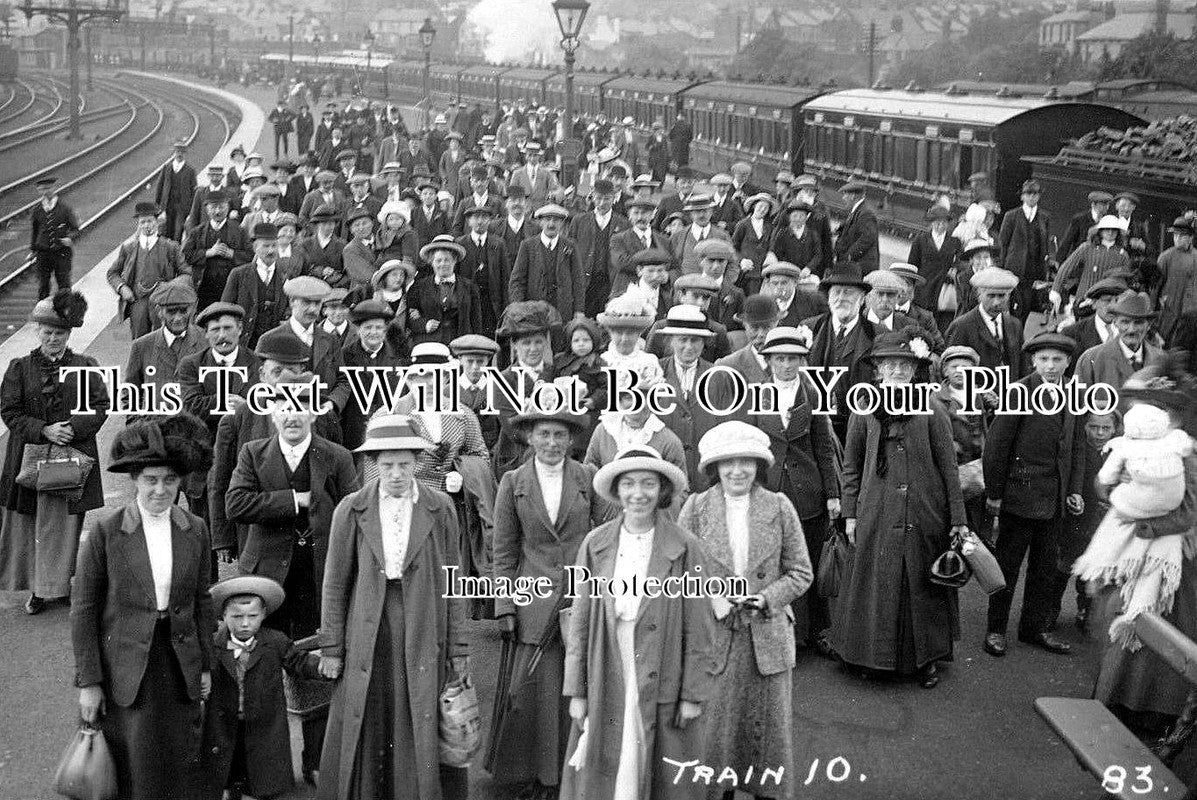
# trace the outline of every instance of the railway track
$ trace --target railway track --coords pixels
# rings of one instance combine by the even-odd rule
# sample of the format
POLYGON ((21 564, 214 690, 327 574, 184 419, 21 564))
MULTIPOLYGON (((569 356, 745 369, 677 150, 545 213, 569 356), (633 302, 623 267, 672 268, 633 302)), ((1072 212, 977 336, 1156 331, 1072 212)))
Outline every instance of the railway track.
POLYGON ((0 118, 0 131, 8 131, 10 126, 20 127, 27 124, 45 121, 57 114, 66 105, 63 93, 63 84, 45 77, 39 76, 19 80, 18 84, 29 94, 12 112, 0 118))
MULTIPOLYGON (((45 119, 27 124, 15 129, 0 133, 0 153, 9 151, 17 147, 34 142, 44 141, 45 137, 66 129, 69 125, 69 116, 56 114, 45 119)), ((84 96, 80 102, 80 124, 86 124, 111 117, 127 108, 127 103, 121 102, 87 111, 88 100, 84 96)))
POLYGON ((27 246, 27 213, 38 203, 31 186, 38 176, 53 170, 60 178, 59 187, 79 218, 81 232, 75 243, 75 278, 99 260, 128 229, 124 222, 113 219, 113 213, 146 189, 162 162, 148 154, 167 153, 169 142, 181 138, 201 152, 213 153, 230 138, 236 113, 204 98, 201 93, 145 79, 118 76, 116 80, 98 81, 108 90, 121 97, 130 117, 116 132, 52 165, 32 172, 0 190, 0 226, 8 226, 10 247, 0 254, 0 340, 23 325, 36 298, 37 284, 27 246), (146 173, 146 163, 153 163, 153 170, 146 173))

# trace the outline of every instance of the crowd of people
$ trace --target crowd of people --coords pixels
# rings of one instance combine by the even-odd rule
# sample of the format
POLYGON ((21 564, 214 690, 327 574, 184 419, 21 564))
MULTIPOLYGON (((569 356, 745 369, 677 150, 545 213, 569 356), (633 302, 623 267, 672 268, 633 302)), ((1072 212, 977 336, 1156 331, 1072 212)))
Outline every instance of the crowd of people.
MULTIPOLYGON (((877 220, 862 182, 840 186, 847 212, 834 223, 816 177, 779 172, 772 191, 751 185, 748 164, 700 181, 674 146, 663 164, 602 147, 585 196, 559 187, 537 112, 518 104, 497 128, 488 111, 465 127, 438 115, 430 132, 413 136, 393 110, 322 109, 320 123, 287 118, 281 103, 276 118, 300 130, 301 165, 240 152, 199 186, 180 143, 107 276, 134 338, 122 378, 133 385, 180 385, 183 415, 156 418, 108 396, 101 379, 58 370, 96 362, 68 348, 87 301, 63 284, 49 297, 49 274, 33 315, 40 347, 9 365, 0 387, 0 414, 9 430, 0 565, 1 588, 30 592, 28 614, 69 599, 81 714, 107 733, 124 797, 277 795, 291 785, 284 691, 332 689, 326 712, 304 720, 302 770, 321 798, 468 797, 467 770, 438 756, 438 701, 445 686, 471 673, 467 618, 495 626, 505 643, 485 768, 517 797, 732 797, 729 785, 676 785, 665 758, 747 768, 784 765, 778 780, 739 787, 761 798, 794 795, 792 691, 797 658, 837 659, 851 675, 907 679, 933 690, 959 647, 959 575, 943 574, 941 558, 972 531, 993 551, 1006 585, 989 597, 984 653, 1007 657, 1009 611, 1026 560, 1018 642, 1066 657, 1062 601, 1076 587, 1076 626, 1108 642, 1097 696, 1138 725, 1156 726, 1181 714, 1189 688, 1124 632, 1142 609, 1163 611, 1186 634, 1197 637, 1197 456, 1193 456, 1197 291, 1193 220, 1182 216, 1170 228, 1173 245, 1159 254, 1129 195, 1092 194, 1055 253, 1034 180, 1005 214, 983 196, 959 218, 937 203, 905 261, 881 267, 877 220), (1027 391, 1077 378, 1117 388, 1120 403, 1108 414, 1000 414, 992 392, 976 414, 966 409, 965 367, 1003 368, 1027 391), (569 603, 561 587, 567 566, 626 581, 702 573, 745 580, 744 595, 695 597, 582 594, 569 603), (444 566, 481 579, 547 578, 556 591, 527 603, 446 593, 444 566), (860 383, 894 387, 941 383, 928 414, 854 411, 848 395, 860 383), (251 412, 250 389, 316 380, 325 387, 325 414, 298 392, 267 416, 251 412), (344 367, 414 368, 363 404, 344 367), (716 414, 736 393, 731 373, 770 388, 776 405, 716 414), (30 447, 77 453, 86 468, 72 478, 29 463, 30 447), (816 412, 818 391, 804 367, 843 369, 829 414, 816 412), (584 387, 584 413, 546 409, 542 394, 575 381, 584 387), (105 509, 102 473, 128 473, 136 498, 105 509), (109 414, 132 410, 111 450, 100 455, 95 437, 109 414), (814 573, 839 538, 853 553, 831 580, 814 573), (1051 305, 1059 325, 1025 336, 1028 315, 1051 305), (673 388, 674 409, 660 415, 645 401, 663 383, 673 388), (207 367, 242 367, 227 383, 207 367)), ((40 209, 53 220, 65 209, 48 183, 40 209)))

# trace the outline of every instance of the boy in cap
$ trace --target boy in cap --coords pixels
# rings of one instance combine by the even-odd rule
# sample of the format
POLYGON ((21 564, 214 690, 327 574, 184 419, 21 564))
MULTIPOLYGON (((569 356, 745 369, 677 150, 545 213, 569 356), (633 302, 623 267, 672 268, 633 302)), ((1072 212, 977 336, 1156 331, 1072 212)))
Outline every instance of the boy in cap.
POLYGON ((165 214, 165 219, 162 229, 163 235, 179 243, 185 228, 187 215, 191 208, 197 183, 196 169, 186 162, 187 142, 177 140, 172 147, 172 159, 159 170, 155 191, 155 202, 165 214))
POLYGON ((500 347, 496 341, 479 334, 468 334, 453 339, 449 344, 450 353, 461 363, 460 389, 462 406, 471 410, 478 417, 488 452, 494 452, 500 432, 499 415, 480 413, 487 405, 487 385, 488 377, 483 371, 485 367, 492 366, 500 347))
POLYGON ((182 249, 176 241, 159 235, 158 219, 160 210, 154 203, 138 202, 134 211, 137 227, 136 235, 122 244, 115 259, 106 274, 107 281, 119 297, 119 313, 122 319, 129 319, 133 340, 143 336, 156 326, 150 296, 158 286, 182 276, 190 284, 192 269, 184 257, 182 249))
POLYGON ((212 685, 203 732, 203 768, 205 799, 240 798, 243 792, 259 798, 272 798, 290 789, 294 783, 283 674, 319 680, 318 655, 298 649, 283 632, 262 627, 263 620, 284 602, 284 589, 271 578, 244 574, 216 583, 210 590, 214 607, 219 608, 222 622, 210 640, 212 685))

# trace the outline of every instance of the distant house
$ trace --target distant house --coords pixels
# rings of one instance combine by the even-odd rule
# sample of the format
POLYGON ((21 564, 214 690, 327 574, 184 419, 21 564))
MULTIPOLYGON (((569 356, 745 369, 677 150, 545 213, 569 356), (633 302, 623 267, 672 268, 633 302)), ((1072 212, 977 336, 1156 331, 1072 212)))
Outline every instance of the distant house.
POLYGON ((1039 49, 1060 49, 1074 55, 1078 47, 1078 37, 1101 24, 1107 18, 1104 13, 1095 9, 1070 10, 1051 15, 1040 22, 1039 35, 1039 49))
MULTIPOLYGON (((1076 36, 1077 47, 1082 63, 1088 64, 1100 61, 1105 53, 1112 59, 1117 58, 1128 43, 1153 29, 1156 23, 1156 13, 1135 11, 1117 14, 1114 18, 1076 36)), ((1191 9, 1181 13, 1174 12, 1166 14, 1166 31, 1179 38, 1189 38, 1193 36, 1197 19, 1191 9)))

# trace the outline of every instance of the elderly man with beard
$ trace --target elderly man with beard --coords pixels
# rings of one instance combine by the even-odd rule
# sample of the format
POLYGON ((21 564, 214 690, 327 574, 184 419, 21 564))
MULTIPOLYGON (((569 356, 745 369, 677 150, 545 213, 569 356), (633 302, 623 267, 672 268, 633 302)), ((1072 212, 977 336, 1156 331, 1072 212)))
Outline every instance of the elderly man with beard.
MULTIPOLYGON (((819 288, 828 295, 829 311, 802 323, 814 333, 807 362, 812 366, 824 368, 843 367, 848 371, 837 381, 832 390, 832 427, 840 441, 844 442, 850 412, 846 405, 847 392, 855 384, 872 382, 873 372, 870 357, 872 346, 878 327, 861 313, 866 294, 873 288, 862 277, 859 267, 853 264, 843 265, 824 276, 819 288)), ((829 372, 824 378, 830 379, 829 372)))
MULTIPOLYGON (((123 377, 125 382, 138 385, 156 385, 160 388, 166 384, 174 382, 177 367, 181 359, 205 349, 204 332, 190 322, 194 311, 196 296, 187 278, 161 283, 150 296, 150 302, 155 311, 160 327, 134 340, 130 349, 129 357, 123 377)), ((144 417, 128 416, 125 421, 130 423, 144 417)))
POLYGON ((1147 341, 1151 323, 1156 317, 1149 295, 1128 290, 1119 296, 1109 310, 1118 336, 1083 352, 1077 360, 1076 377, 1085 384, 1105 383, 1118 390, 1133 373, 1149 364, 1160 364, 1166 356, 1165 352, 1147 341))

